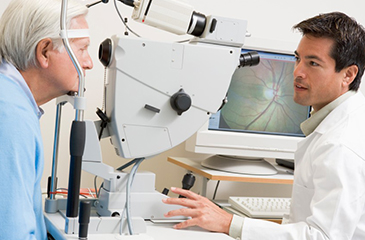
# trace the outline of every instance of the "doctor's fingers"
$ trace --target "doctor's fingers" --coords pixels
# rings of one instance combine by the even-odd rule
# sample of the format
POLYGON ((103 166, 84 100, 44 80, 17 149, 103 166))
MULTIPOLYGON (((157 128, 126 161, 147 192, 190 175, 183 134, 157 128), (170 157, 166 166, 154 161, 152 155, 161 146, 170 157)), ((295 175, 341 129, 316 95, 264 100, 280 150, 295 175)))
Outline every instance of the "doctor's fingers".
POLYGON ((179 208, 181 209, 172 210, 164 214, 165 217, 171 217, 180 216, 191 217, 193 218, 199 215, 199 210, 190 208, 179 208))
POLYGON ((224 213, 212 211, 206 211, 199 209, 187 209, 182 211, 186 213, 186 216, 190 216, 191 218, 174 226, 175 229, 179 229, 186 228, 192 226, 198 226, 207 230, 215 232, 222 232, 228 234, 230 225, 233 217, 234 216, 224 211, 224 213))
POLYGON ((171 187, 171 191, 175 193, 183 196, 187 198, 197 200, 203 198, 203 197, 191 191, 179 188, 173 187, 171 187))
POLYGON ((174 226, 175 229, 181 229, 193 226, 199 226, 199 219, 197 218, 194 218, 190 219, 175 225, 174 226))
POLYGON ((165 204, 176 205, 178 205, 190 208, 196 208, 200 206, 202 204, 198 201, 187 198, 166 198, 162 200, 165 204))

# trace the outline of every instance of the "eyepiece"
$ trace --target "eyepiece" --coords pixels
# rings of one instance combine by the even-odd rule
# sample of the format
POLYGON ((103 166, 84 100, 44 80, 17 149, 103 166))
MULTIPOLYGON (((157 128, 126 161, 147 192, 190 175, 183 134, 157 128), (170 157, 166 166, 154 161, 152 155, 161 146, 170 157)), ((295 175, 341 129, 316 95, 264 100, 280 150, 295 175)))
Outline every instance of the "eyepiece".
POLYGON ((249 66, 249 67, 258 65, 260 63, 260 59, 259 55, 256 51, 253 51, 249 52, 241 54, 240 59, 240 63, 239 67, 244 67, 249 66))
POLYGON ((112 40, 108 38, 109 39, 106 39, 100 44, 99 49, 99 59, 102 64, 106 67, 108 67, 111 61, 112 55, 112 40))

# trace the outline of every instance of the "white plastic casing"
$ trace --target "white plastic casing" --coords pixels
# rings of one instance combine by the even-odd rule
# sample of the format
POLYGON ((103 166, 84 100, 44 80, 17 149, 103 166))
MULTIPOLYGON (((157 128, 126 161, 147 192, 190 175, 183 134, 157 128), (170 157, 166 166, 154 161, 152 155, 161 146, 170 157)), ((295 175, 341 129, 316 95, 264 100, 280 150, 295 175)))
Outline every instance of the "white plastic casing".
POLYGON ((183 142, 197 131, 209 119, 209 114, 217 111, 226 95, 232 75, 238 65, 241 48, 236 47, 208 44, 187 44, 154 42, 146 39, 126 37, 121 38, 113 37, 114 53, 111 65, 108 69, 108 82, 106 86, 106 114, 111 120, 109 126, 112 142, 120 156, 125 158, 146 157, 153 156, 169 149, 183 142), (170 97, 181 89, 182 89, 191 97, 192 103, 190 109, 179 116, 172 108, 170 104, 170 97), (145 108, 146 104, 158 109, 158 113, 145 108))
POLYGON ((189 26, 191 17, 193 12, 193 7, 187 4, 176 1, 166 0, 141 0, 134 8, 134 10, 131 17, 135 20, 166 31, 180 35, 186 34, 189 26))

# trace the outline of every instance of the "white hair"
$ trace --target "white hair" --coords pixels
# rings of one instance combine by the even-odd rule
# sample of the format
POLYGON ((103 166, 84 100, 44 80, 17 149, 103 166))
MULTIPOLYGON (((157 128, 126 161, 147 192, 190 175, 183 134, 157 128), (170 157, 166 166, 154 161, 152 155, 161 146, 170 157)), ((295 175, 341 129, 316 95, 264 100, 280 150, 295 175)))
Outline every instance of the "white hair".
MULTIPOLYGON (((54 39, 55 48, 60 49, 62 46, 62 41, 58 40, 60 31, 60 16, 62 0, 13 0, 9 5, 3 14, 0 20, 0 61, 4 60, 11 63, 19 70, 23 71, 32 66, 38 66, 37 60, 35 54, 37 45, 42 39, 49 38, 54 39)), ((67 17, 67 28, 71 28, 72 19, 79 16, 85 16, 89 9, 73 0, 68 0, 67 17)))

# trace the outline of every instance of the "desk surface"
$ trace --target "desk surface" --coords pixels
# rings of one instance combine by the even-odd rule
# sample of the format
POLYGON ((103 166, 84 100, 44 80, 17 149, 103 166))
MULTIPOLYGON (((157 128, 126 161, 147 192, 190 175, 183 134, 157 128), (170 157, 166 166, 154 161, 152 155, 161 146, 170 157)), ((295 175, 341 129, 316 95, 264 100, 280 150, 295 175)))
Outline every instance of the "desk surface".
MULTIPOLYGON (((194 227, 186 229, 180 230, 176 230, 172 228, 173 224, 169 223, 159 224, 154 224, 150 222, 147 222, 147 230, 146 234, 154 240, 187 240, 185 239, 194 240, 208 239, 211 240, 232 240, 232 238, 225 234, 221 233, 217 233, 206 231, 198 227, 194 227)), ((78 240, 78 234, 64 234, 65 219, 58 213, 50 214, 44 213, 45 217, 47 229, 57 240, 61 240, 72 239, 78 240)), ((88 234, 88 240, 108 240, 125 239, 124 237, 118 234, 88 234)))
MULTIPOLYGON (((242 182, 266 183, 285 184, 293 184, 293 175, 288 173, 279 173, 274 175, 267 176, 251 175, 230 173, 216 170, 209 169, 201 166, 201 160, 196 160, 187 158, 177 157, 168 157, 168 162, 170 162, 188 170, 207 178, 211 180, 233 181, 242 182)), ((281 167, 276 165, 275 167, 283 169, 283 172, 286 171, 281 167)))

